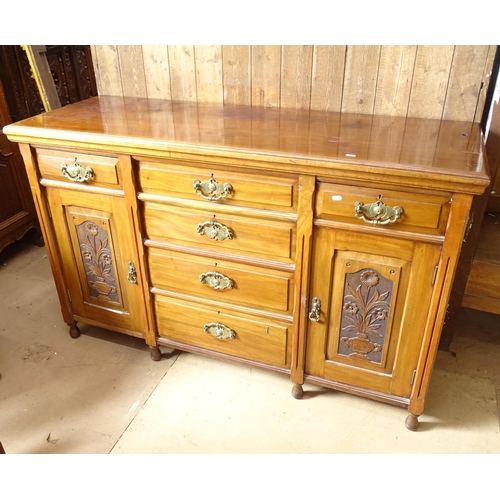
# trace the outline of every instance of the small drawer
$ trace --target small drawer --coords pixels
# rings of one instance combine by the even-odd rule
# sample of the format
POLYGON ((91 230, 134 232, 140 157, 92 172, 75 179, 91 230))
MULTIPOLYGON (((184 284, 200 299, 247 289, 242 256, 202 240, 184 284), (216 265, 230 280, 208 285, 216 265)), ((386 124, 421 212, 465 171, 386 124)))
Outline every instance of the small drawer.
POLYGON ((206 308, 194 303, 184 302, 156 294, 154 300, 157 325, 159 336, 167 339, 210 351, 279 367, 288 367, 287 346, 291 325, 286 324, 255 317, 243 317, 224 311, 219 308, 206 308))
POLYGON ((148 252, 149 273, 152 286, 156 288, 183 293, 211 300, 264 311, 288 313, 292 315, 293 307, 293 274, 285 272, 266 269, 260 269, 253 266, 221 260, 181 254, 169 250, 149 247, 148 252))
POLYGON ((296 211, 297 201, 297 179, 284 176, 278 178, 269 176, 235 172, 228 170, 222 170, 208 166, 204 168, 180 164, 180 162, 160 163, 144 160, 139 162, 139 176, 140 190, 144 193, 197 200, 205 200, 215 204, 232 204, 253 207, 262 207, 286 211, 296 211), (212 195, 208 194, 213 191, 212 195))
POLYGON ((79 152, 56 151, 38 148, 37 151, 37 158, 40 171, 43 178, 51 180, 62 181, 77 185, 85 185, 101 187, 117 187, 120 183, 118 173, 118 158, 116 157, 84 154, 79 152))
POLYGON ((444 235, 450 208, 451 195, 442 194, 427 194, 393 191, 383 189, 365 188, 325 183, 320 183, 317 194, 315 208, 315 218, 365 225, 382 225, 397 230, 414 231, 437 235, 444 235), (365 208, 379 200, 388 208, 387 219, 381 218, 379 224, 374 224, 368 221, 376 219, 373 213, 365 214, 361 212, 356 216, 355 203, 360 202, 365 208), (399 216, 390 210, 396 207, 402 208, 402 212, 399 216), (366 220, 362 219, 363 215, 366 220))
POLYGON ((279 259, 289 263, 293 257, 293 246, 295 225, 292 223, 253 219, 231 214, 219 214, 215 211, 211 213, 203 211, 177 209, 167 205, 145 202, 144 207, 145 226, 147 237, 152 240, 167 242, 232 253, 279 259))

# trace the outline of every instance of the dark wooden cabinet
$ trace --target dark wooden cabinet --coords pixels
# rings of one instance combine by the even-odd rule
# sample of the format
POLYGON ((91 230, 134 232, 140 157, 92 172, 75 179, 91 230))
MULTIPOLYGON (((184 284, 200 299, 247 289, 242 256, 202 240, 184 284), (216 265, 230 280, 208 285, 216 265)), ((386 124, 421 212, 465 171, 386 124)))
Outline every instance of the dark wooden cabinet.
MULTIPOLYGON (((0 251, 7 245, 21 238, 31 229, 35 231, 33 235, 35 244, 43 244, 39 225, 27 176, 17 144, 11 143, 1 131, 3 126, 45 112, 35 80, 31 77, 31 70, 27 56, 21 46, 9 45, 1 45, 0 50, 0 251)), ((46 56, 62 107, 63 106, 97 95, 97 91, 90 50, 90 46, 75 45, 71 46, 49 45, 46 49, 46 56)))
POLYGON ((11 143, 1 131, 3 127, 11 122, 3 87, 0 80, 0 251, 7 245, 21 238, 31 229, 35 229, 35 243, 42 244, 40 229, 31 192, 23 162, 17 144, 11 143))

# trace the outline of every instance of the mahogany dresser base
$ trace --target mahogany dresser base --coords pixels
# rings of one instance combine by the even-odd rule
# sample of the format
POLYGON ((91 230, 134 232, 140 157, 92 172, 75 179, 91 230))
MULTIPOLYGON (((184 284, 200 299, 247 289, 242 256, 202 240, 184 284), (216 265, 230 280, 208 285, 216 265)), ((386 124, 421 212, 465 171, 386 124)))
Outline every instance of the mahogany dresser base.
POLYGON ((21 149, 64 317, 72 338, 80 337, 79 321, 144 339, 153 360, 161 360, 160 345, 286 374, 292 382, 292 397, 302 399, 306 382, 407 408, 406 428, 416 431, 423 409, 473 197, 484 192, 489 182, 480 125, 460 122, 266 108, 99 96, 9 125, 3 131, 21 149))

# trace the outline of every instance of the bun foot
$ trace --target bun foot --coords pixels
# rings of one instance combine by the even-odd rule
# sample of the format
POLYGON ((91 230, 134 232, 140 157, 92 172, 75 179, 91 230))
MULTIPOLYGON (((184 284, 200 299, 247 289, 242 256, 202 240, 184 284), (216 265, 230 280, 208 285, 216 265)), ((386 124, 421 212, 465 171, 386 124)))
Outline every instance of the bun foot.
POLYGON ((303 389, 302 385, 298 384, 294 384, 294 385, 292 389, 292 396, 296 399, 302 399, 303 395, 303 389))
POLYGON ((411 413, 409 413, 405 421, 406 428, 411 431, 416 431, 419 425, 418 418, 417 416, 411 413))
POLYGON ((158 361, 162 358, 162 354, 160 350, 157 346, 150 346, 150 351, 151 359, 154 361, 158 361))
POLYGON ((79 328, 78 327, 76 321, 74 324, 70 325, 70 329, 69 331, 71 338, 76 339, 80 337, 81 333, 79 328))

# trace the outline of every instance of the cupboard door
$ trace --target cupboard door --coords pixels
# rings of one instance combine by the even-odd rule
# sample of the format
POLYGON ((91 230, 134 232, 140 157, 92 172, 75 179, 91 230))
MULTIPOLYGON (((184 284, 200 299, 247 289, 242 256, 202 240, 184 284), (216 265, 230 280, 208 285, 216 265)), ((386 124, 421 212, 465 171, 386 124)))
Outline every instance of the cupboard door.
POLYGON ((92 320, 106 326, 143 336, 141 330, 144 326, 142 307, 142 293, 136 267, 136 255, 134 247, 134 239, 129 230, 127 210, 123 198, 47 188, 47 195, 58 245, 74 314, 81 320, 92 320))
POLYGON ((317 317, 313 308, 308 325, 306 360, 306 374, 339 384, 402 398, 410 398, 413 371, 415 370, 426 325, 433 284, 433 278, 440 254, 440 247, 432 244, 363 235, 319 227, 314 234, 313 265, 309 298, 314 302, 316 297, 321 303, 317 317))

